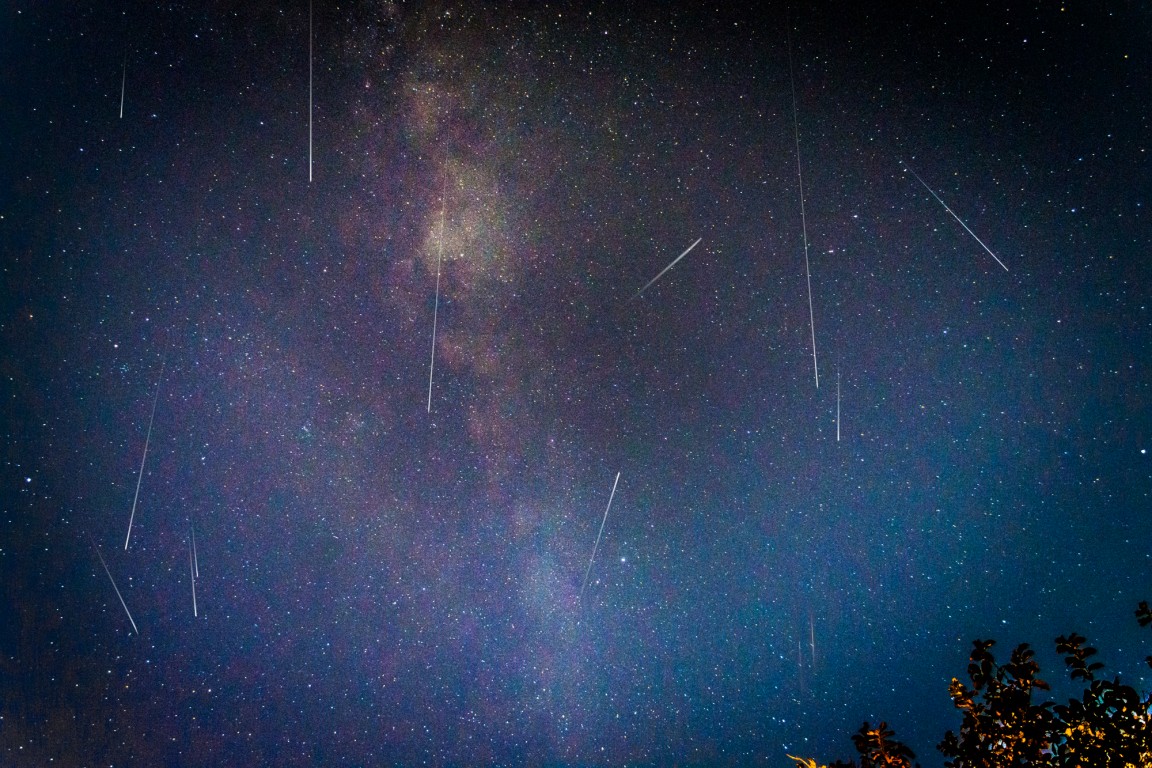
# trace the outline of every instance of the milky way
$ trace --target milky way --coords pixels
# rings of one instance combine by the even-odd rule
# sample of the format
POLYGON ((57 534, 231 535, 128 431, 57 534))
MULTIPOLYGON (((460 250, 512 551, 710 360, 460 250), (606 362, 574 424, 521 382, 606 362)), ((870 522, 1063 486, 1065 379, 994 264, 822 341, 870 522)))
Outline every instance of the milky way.
POLYGON ((883 719, 932 766, 938 739, 958 724, 946 691, 976 636, 1040 646, 1075 628, 1133 680, 1148 649, 1130 614, 1152 585, 1150 321, 1149 14, 1128 6, 959 8, 930 2, 881 12, 832 2, 713 11, 667 6, 316 2, 49 6, 17 1, 0 13, 0 98, 7 114, 0 205, 4 457, 0 602, 0 745, 4 764, 275 765, 783 765, 789 752, 828 761, 851 754, 850 732, 883 719), (820 368, 837 386, 812 386, 817 347, 820 368))

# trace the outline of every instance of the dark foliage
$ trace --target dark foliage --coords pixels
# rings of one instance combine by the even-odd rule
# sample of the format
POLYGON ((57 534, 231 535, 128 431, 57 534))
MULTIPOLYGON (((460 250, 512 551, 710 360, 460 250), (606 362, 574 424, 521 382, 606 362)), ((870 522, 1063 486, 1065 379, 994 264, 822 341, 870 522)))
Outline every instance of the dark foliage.
MULTIPOLYGON (((948 689, 954 704, 964 715, 959 733, 947 732, 937 748, 948 758, 948 768, 1011 768, 1027 766, 1114 768, 1152 768, 1152 694, 1142 695, 1116 677, 1110 680, 1098 677, 1105 665, 1092 659, 1097 652, 1083 636, 1073 633, 1055 639, 1056 651, 1063 656, 1071 678, 1088 686, 1081 697, 1063 705, 1050 701, 1034 702, 1035 692, 1049 690, 1048 684, 1038 677, 1040 668, 1028 643, 1017 646, 1006 663, 998 663, 992 652, 994 640, 974 640, 967 671, 970 686, 954 677, 948 689)), ((860 756, 859 763, 838 761, 827 768, 911 767, 915 755, 895 738, 884 722, 874 729, 866 722, 852 739, 860 756)), ((1152 610, 1147 602, 1141 602, 1135 613, 1141 627, 1152 625, 1152 610)), ((797 761, 815 767, 815 761, 797 761)), ((1152 667, 1152 655, 1145 660, 1152 667)))
MULTIPOLYGON (((915 756, 911 749, 893 738, 893 732, 887 728, 887 724, 883 722, 873 729, 868 722, 864 722, 859 731, 851 737, 859 756, 859 768, 912 768, 915 756)), ((855 764, 851 762, 835 761, 828 768, 852 768, 855 764)))
POLYGON ((1048 744, 1047 736, 1056 726, 1052 702, 1033 704, 1033 691, 1050 687, 1036 676, 1040 669, 1028 644, 1022 644, 1013 651, 1009 662, 998 665, 991 651, 994 641, 976 640, 973 645, 968 672, 971 688, 954 677, 949 692, 954 704, 964 714, 959 736, 949 731, 938 747, 944 755, 954 759, 946 765, 958 768, 969 766, 999 766, 1043 764, 1048 744))

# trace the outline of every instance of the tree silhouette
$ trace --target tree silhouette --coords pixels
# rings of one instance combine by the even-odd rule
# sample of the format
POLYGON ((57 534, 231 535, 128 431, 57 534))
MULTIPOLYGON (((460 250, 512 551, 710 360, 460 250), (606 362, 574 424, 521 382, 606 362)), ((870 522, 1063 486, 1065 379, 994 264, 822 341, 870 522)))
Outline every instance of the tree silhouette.
MULTIPOLYGON (((918 764, 913 763, 915 756, 911 749, 893 738, 893 733, 884 721, 874 728, 865 721, 858 732, 851 737, 859 755, 859 768, 912 768, 918 764)), ((790 758, 803 768, 854 768, 858 764, 851 761, 836 761, 827 766, 819 766, 815 760, 796 757, 789 755, 790 758)))
MULTIPOLYGON (((967 671, 970 686, 953 677, 948 690, 955 707, 964 714, 958 735, 949 730, 936 748, 947 758, 947 768, 1014 768, 1018 766, 1050 766, 1054 768, 1149 768, 1152 764, 1152 694, 1142 695, 1116 677, 1110 680, 1097 678, 1104 665, 1092 659, 1098 651, 1086 644, 1086 638, 1075 633, 1055 639, 1056 651, 1063 656, 1072 681, 1081 681, 1087 686, 1080 698, 1061 705, 1051 701, 1034 702, 1035 691, 1048 691, 1050 686, 1038 677, 1040 669, 1027 642, 1014 648, 1007 663, 999 664, 992 653, 993 640, 974 640, 967 671)), ((912 768, 913 752, 894 738, 884 722, 874 729, 866 722, 852 738, 859 756, 859 763, 839 761, 825 767, 810 759, 791 758, 805 768, 912 768)), ((1152 625, 1152 610, 1146 600, 1134 611, 1140 627, 1152 625)), ((1144 660, 1152 668, 1152 655, 1144 660)))
POLYGON ((1021 644, 1012 652, 1010 662, 998 665, 991 651, 994 641, 976 640, 973 645, 968 672, 971 688, 954 677, 948 689, 954 706, 964 713, 959 738, 949 730, 938 748, 944 755, 953 759, 945 764, 953 768, 993 766, 1043 765, 1049 748, 1047 735, 1053 731, 1056 722, 1051 702, 1033 704, 1033 691, 1048 690, 1049 685, 1037 677, 1039 667, 1028 644, 1021 644))

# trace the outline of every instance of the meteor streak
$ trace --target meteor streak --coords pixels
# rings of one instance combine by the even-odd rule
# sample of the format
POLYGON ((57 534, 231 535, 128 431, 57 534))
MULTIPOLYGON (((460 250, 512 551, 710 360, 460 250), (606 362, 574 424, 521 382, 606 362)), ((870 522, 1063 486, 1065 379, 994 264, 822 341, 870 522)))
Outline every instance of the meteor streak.
POLYGON ((670 263, 658 274, 642 288, 636 294, 633 299, 637 298, 649 287, 658 280, 676 264, 680 260, 698 245, 703 240, 699 237, 696 241, 670 263))
POLYGON ((620 476, 620 472, 618 472, 615 479, 610 496, 599 531, 597 536, 589 563, 587 567, 580 593, 580 600, 582 600, 582 596, 586 587, 591 568, 593 564, 598 545, 602 535, 618 482, 620 476))
POLYGON ((166 358, 162 360, 162 365, 154 397, 149 424, 138 477, 138 482, 135 493, 125 543, 125 551, 128 549, 140 488, 154 420, 158 399, 166 362, 166 358))
POLYGON ((1007 267, 991 250, 967 225, 924 181, 915 171, 901 161, 902 166, 912 174, 944 208, 982 247, 1005 271, 1009 271, 1007 267))
POLYGON ((122 76, 122 82, 120 106, 119 116, 121 120, 123 118, 123 114, 125 95, 126 73, 126 67, 127 53, 125 53, 123 61, 122 76))
POLYGON ((430 413, 431 405, 437 329, 439 295, 445 224, 447 173, 447 166, 445 165, 445 174, 442 187, 442 204, 440 220, 440 233, 438 245, 438 252, 434 312, 434 320, 432 334, 431 356, 429 378, 427 405, 427 412, 430 413))
POLYGON ((815 338, 814 331, 814 316, 809 256, 809 245, 806 230, 806 218, 798 126, 798 113, 794 73, 793 72, 792 53, 789 29, 787 37, 787 41, 794 124, 794 132, 796 152, 798 181, 801 209, 802 228, 805 260, 808 300, 810 313, 810 330, 816 388, 819 388, 819 379, 815 338))
POLYGON ((313 173, 313 58, 313 5, 312 0, 310 0, 309 5, 309 182, 312 183, 313 173))
POLYGON ((836 426, 837 442, 840 442, 841 432, 840 428, 841 424, 841 402, 840 379, 840 373, 838 368, 837 371, 837 389, 836 412, 836 426))
POLYGON ((194 618, 198 616, 195 581, 196 581, 196 575, 194 561, 194 545, 190 543, 189 550, 189 559, 190 575, 194 613, 194 618))
POLYGON ((131 614, 124 601, 100 551, 94 540, 93 545, 96 551, 102 565, 108 576, 116 594, 123 607, 136 634, 140 634, 131 614))

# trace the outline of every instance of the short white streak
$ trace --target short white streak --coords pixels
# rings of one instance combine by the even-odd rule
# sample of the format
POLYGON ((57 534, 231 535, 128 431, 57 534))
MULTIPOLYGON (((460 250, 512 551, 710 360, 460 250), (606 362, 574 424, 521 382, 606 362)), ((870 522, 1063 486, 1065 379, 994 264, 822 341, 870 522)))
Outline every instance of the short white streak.
POLYGON ((198 613, 196 595, 196 575, 195 571, 193 546, 190 544, 189 553, 189 557, 190 575, 194 613, 194 617, 198 617, 198 613))
POLYGON ((580 595, 581 600, 587 584, 591 568, 593 564, 595 556, 605 525, 607 517, 613 501, 615 492, 621 473, 618 472, 615 479, 610 496, 594 546, 590 560, 585 573, 580 595))
POLYGON ((312 0, 310 0, 309 7, 309 181, 311 184, 313 177, 313 5, 312 0))
POLYGON ((122 71, 122 82, 119 117, 123 118, 125 95, 126 73, 126 69, 127 53, 125 53, 122 71))
POLYGON ((991 250, 967 225, 924 181, 915 171, 905 164, 901 163, 930 193, 958 223, 962 226, 1005 271, 1009 271, 1007 267, 991 250))
POLYGON ((195 577, 199 578, 198 565, 198 555, 196 545, 194 523, 191 527, 191 539, 194 569, 194 573, 195 577))
POLYGON ((837 370, 837 389, 836 412, 836 426, 837 442, 839 442, 841 437, 841 401, 840 378, 839 370, 837 370))
POLYGON ((140 634, 129 610, 114 580, 98 546, 93 542, 93 544, 102 565, 111 582, 115 592, 125 611, 137 635, 140 634))
POLYGON ((658 280, 676 264, 680 260, 699 244, 703 240, 699 237, 696 241, 670 263, 658 274, 643 287, 637 293, 633 298, 637 298, 649 287, 658 280))
POLYGON ((157 403, 166 363, 166 359, 162 361, 162 365, 154 397, 149 424, 138 477, 138 483, 136 487, 124 549, 127 550, 129 544, 143 473, 156 411, 157 403))

